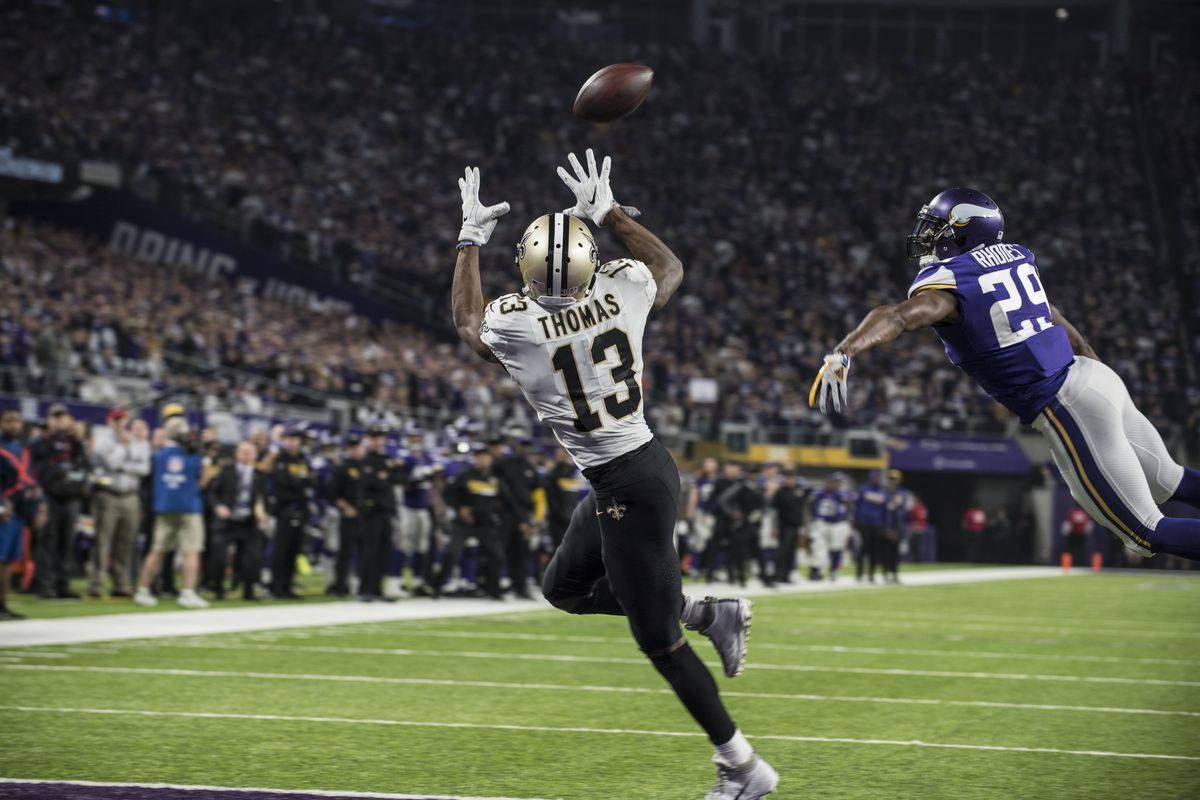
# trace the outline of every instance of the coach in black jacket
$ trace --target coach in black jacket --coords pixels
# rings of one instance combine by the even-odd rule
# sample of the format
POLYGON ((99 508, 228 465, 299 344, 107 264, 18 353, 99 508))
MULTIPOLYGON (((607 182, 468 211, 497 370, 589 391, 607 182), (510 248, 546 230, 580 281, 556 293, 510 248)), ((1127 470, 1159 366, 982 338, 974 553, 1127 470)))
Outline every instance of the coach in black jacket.
POLYGON ((261 527, 266 511, 266 475, 255 467, 257 451, 253 443, 244 440, 236 447, 234 463, 224 466, 210 485, 217 522, 212 533, 212 547, 209 552, 210 574, 214 576, 217 599, 223 599, 225 594, 224 582, 228 545, 235 544, 237 553, 235 563, 240 579, 244 600, 257 600, 254 590, 262 560, 263 535, 261 527))

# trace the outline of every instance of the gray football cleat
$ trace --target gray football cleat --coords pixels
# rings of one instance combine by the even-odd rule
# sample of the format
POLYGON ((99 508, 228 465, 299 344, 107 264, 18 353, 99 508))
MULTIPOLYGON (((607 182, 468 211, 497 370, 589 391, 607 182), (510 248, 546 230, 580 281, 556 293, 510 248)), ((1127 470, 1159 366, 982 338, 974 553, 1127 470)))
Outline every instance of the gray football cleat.
POLYGON ((770 794, 779 784, 779 774, 764 760, 756 754, 747 763, 734 767, 727 767, 719 763, 716 765, 718 774, 716 783, 706 796, 704 800, 755 800, 770 794))
POLYGON ((741 598, 716 598, 710 596, 698 602, 700 621, 685 623, 688 629, 697 631, 711 640, 722 662, 726 676, 732 678, 741 674, 745 664, 752 614, 752 604, 750 600, 741 598))

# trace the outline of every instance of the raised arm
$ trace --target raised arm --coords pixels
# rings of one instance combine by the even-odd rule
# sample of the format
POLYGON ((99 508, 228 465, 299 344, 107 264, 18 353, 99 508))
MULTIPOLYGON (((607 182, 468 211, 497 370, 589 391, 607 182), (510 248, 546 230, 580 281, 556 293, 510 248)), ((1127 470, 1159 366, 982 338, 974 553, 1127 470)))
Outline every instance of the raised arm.
POLYGON ((462 226, 458 238, 458 251, 452 285, 452 312, 454 325, 459 336, 478 356, 489 361, 497 361, 496 357, 480 337, 480 329, 486 305, 482 292, 479 270, 479 250, 488 240, 496 225, 497 219, 509 211, 509 204, 505 202, 485 207, 479 200, 480 177, 478 168, 466 167, 463 178, 458 179, 462 200, 462 226))
POLYGON ((1098 356, 1080 332, 1066 319, 1055 305, 1051 304, 1050 308, 1052 316, 1052 322, 1063 327, 1068 336, 1070 344, 1075 355, 1092 359, 1099 360, 1098 356))
POLYGON ((480 330, 486 304, 482 294, 479 266, 479 247, 473 243, 459 247, 452 284, 452 306, 453 322, 460 339, 482 358, 489 361, 498 361, 487 345, 480 339, 480 330))
POLYGON ((957 300, 947 292, 931 289, 919 293, 901 303, 880 306, 869 312, 859 325, 851 332, 827 355, 810 389, 809 407, 819 405, 821 412, 826 411, 828 400, 832 399, 834 410, 840 412, 848 403, 847 379, 851 358, 859 353, 894 340, 902 333, 957 319, 958 313, 957 300))
POLYGON ((640 214, 632 207, 620 206, 614 199, 610 183, 611 157, 603 157, 601 168, 597 169, 594 152, 590 148, 585 151, 587 169, 582 165, 573 152, 568 155, 568 161, 574 171, 574 176, 561 165, 556 172, 576 197, 576 205, 563 211, 599 225, 608 226, 621 240, 633 256, 647 265, 656 281, 657 291, 653 307, 660 308, 665 305, 682 281, 683 269, 681 261, 662 241, 632 218, 640 214))
POLYGON ((632 218, 621 206, 614 204, 604 220, 604 224, 618 236, 634 258, 645 263, 651 272, 657 285, 654 307, 659 309, 665 305, 682 282, 683 266, 679 258, 656 236, 632 218))

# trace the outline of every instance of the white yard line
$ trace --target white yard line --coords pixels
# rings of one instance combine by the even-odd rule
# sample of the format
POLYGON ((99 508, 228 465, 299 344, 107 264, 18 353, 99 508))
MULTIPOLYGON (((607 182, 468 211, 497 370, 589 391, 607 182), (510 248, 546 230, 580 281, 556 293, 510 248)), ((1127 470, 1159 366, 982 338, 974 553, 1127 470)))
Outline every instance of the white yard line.
POLYGON ((372 793, 351 791, 238 787, 158 783, 111 782, 45 779, 24 779, 0 777, 0 784, 75 786, 87 788, 125 788, 177 790, 203 792, 247 792, 293 796, 348 798, 364 798, 368 800, 539 800, 539 798, 484 797, 420 793, 416 794, 372 793))
MULTIPOLYGON (((785 651, 880 655, 910 655, 943 658, 970 658, 1011 660, 1028 659, 1059 661, 1079 661, 1101 663, 1129 663, 1192 666, 1200 666, 1200 659, 1181 659, 1154 657, 1110 656, 989 651, 970 651, 831 645, 811 645, 780 643, 754 642, 752 648, 785 651)), ((541 634, 501 631, 438 630, 427 628, 405 628, 402 636, 459 639, 481 639, 596 644, 630 644, 629 636, 609 636, 558 634, 541 634)), ((262 635, 262 640, 287 640, 297 634, 284 630, 275 635, 262 635)))
MULTIPOLYGON (((73 672, 264 680, 314 681, 442 687, 482 688, 493 690, 546 691, 656 695, 673 695, 672 689, 578 684, 559 684, 539 682, 514 682, 310 673, 288 673, 197 669, 19 664, 0 666, 0 669, 34 672, 73 672)), ((933 706, 949 706, 1061 712, 1084 712, 1135 715, 1200 717, 1200 711, 1098 706, 1020 703, 980 700, 949 700, 930 698, 908 698, 757 692, 722 690, 722 696, 748 699, 813 701, 933 706)))
POLYGON ((1200 639, 1200 631, 1188 630, 1175 630, 1115 629, 1093 625, 1068 628, 1023 623, 1015 624, 960 622, 950 615, 944 621, 908 622, 901 620, 889 620, 886 611, 876 615, 866 613, 852 617, 822 616, 823 610, 814 610, 800 620, 802 627, 782 629, 778 633, 791 635, 808 636, 817 633, 824 635, 827 631, 817 629, 843 629, 866 628, 872 631, 882 629, 912 631, 962 631, 994 634, 1001 631, 1009 631, 1027 634, 1046 634, 1060 637, 1081 638, 1109 637, 1123 639, 1136 639, 1157 640, 1166 639, 1193 640, 1200 639))
MULTIPOLYGON (((853 610, 835 606, 822 606, 819 613, 827 618, 842 617, 864 619, 874 619, 880 616, 893 619, 919 621, 927 620, 936 624, 949 623, 999 623, 1007 625, 1019 624, 1024 629, 1026 622, 1045 623, 1046 615, 1035 616, 1018 614, 942 613, 931 611, 853 610)), ((1190 629, 1194 632, 1200 632, 1200 621, 1159 619, 1142 621, 1104 619, 1105 628, 1129 627, 1140 629, 1159 627, 1178 629, 1190 629)), ((1092 628, 1097 623, 1094 618, 1073 618, 1053 614, 1053 618, 1056 623, 1092 628)), ((1200 586, 1200 579, 1193 578, 1196 582, 1200 586)))
MULTIPOLYGON (((83 714, 170 718, 273 721, 427 728, 587 734, 628 736, 632 735, 689 738, 706 737, 701 731, 670 731, 477 723, 354 718, 319 716, 170 711, 100 708, 48 707, 0 705, 0 710, 27 713, 83 714)), ((771 734, 748 736, 752 739, 801 743, 822 743, 889 746, 1083 756, 1102 758, 1122 758, 1198 762, 1200 756, 998 745, 928 742, 917 740, 864 739, 844 737, 824 737, 771 734)))
MULTIPOLYGON (((544 600, 508 602, 457 600, 409 600, 392 604, 344 602, 240 608, 112 614, 50 619, 30 619, 3 623, 0 648, 58 644, 68 644, 290 628, 487 615, 510 615, 518 611, 539 611, 551 609, 544 600)), ((1054 577, 1062 573, 1053 567, 1000 567, 992 568, 933 570, 906 575, 906 587, 912 587, 1054 577)), ((747 589, 721 584, 698 586, 693 590, 730 596, 778 596, 836 591, 902 591, 906 588, 843 582, 800 583, 772 590, 756 586, 747 589)))
MULTIPOLYGON (((231 644, 207 641, 194 643, 164 641, 153 644, 154 650, 168 647, 231 650, 336 654, 465 659, 487 659, 645 666, 645 658, 592 656, 534 653, 517 653, 494 651, 453 651, 319 645, 231 644)), ((1137 677, 1091 676, 1056 674, 962 671, 805 664, 775 664, 751 662, 746 665, 746 670, 781 671, 816 673, 828 673, 997 680, 1167 686, 1200 687, 1200 681, 1137 677)), ((705 662, 711 667, 722 667, 719 662, 705 662)))

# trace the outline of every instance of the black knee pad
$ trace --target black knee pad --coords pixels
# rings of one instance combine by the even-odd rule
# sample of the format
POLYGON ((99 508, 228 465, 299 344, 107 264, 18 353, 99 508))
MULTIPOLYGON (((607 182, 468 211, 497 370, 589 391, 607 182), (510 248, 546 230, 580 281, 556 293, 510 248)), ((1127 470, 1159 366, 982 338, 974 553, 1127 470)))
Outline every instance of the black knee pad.
POLYGON ((579 593, 564 586, 558 578, 557 560, 552 560, 546 571, 541 589, 543 596, 552 606, 569 613, 574 613, 583 598, 579 593))
POLYGON ((576 610, 584 598, 577 595, 564 593, 546 585, 542 587, 542 593, 545 599, 553 606, 569 613, 576 613, 576 610))

